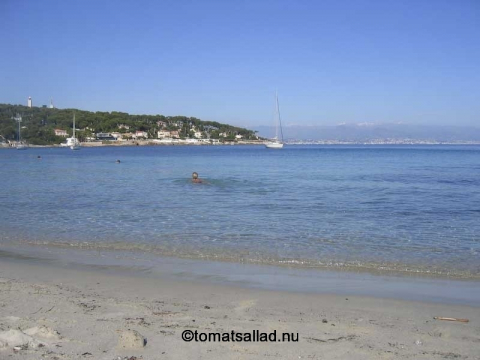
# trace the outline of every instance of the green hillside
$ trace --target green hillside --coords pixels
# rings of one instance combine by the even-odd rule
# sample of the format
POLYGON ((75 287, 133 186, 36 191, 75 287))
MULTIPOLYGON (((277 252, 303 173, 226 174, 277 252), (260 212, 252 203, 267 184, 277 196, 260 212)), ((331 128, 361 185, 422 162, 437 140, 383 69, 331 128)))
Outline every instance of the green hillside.
POLYGON ((75 111, 77 133, 77 137, 82 141, 89 137, 94 137, 97 132, 113 132, 128 133, 138 131, 147 131, 150 138, 157 138, 157 130, 178 130, 180 138, 190 138, 194 137, 193 129, 202 133, 202 137, 211 139, 232 140, 238 135, 242 135, 242 139, 249 140, 257 139, 255 132, 250 130, 212 121, 203 121, 194 117, 153 115, 132 115, 121 112, 93 112, 74 109, 53 109, 41 107, 34 107, 30 108, 20 105, 0 104, 0 135, 7 140, 15 140, 17 136, 18 124, 12 119, 18 112, 22 117, 22 139, 32 144, 41 145, 57 144, 65 141, 64 137, 55 136, 54 129, 63 129, 72 135, 73 115, 75 111))

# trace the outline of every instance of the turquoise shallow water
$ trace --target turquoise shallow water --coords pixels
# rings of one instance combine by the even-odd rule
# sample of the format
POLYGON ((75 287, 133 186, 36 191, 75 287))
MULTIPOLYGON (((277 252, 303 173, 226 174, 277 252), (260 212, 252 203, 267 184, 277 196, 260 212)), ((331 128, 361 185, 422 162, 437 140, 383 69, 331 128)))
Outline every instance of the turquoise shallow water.
POLYGON ((149 259, 156 254, 232 261, 236 262, 382 271, 403 271, 419 274, 436 274, 455 277, 480 278, 480 146, 287 146, 279 151, 268 150, 260 146, 160 147, 131 147, 85 148, 75 153, 67 149, 32 148, 26 151, 0 150, 0 247, 65 248, 119 252, 134 259, 148 252, 149 259), (206 183, 193 185, 189 180, 192 171, 197 171, 206 183))

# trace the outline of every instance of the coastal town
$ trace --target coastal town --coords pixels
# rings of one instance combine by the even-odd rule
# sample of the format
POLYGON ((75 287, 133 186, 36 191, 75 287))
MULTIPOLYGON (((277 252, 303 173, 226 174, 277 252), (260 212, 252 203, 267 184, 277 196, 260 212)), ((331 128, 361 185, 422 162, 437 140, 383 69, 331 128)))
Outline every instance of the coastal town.
MULTIPOLYGON (((122 145, 126 146, 131 145, 208 145, 235 144, 261 144, 262 140, 257 135, 253 138, 237 133, 226 132, 228 131, 218 133, 218 136, 212 137, 212 132, 219 130, 212 126, 201 129, 192 124, 189 124, 190 129, 188 138, 181 135, 181 129, 185 126, 183 122, 176 122, 172 125, 179 130, 168 130, 173 126, 166 121, 158 121, 156 124, 159 130, 153 133, 143 130, 131 131, 131 127, 126 124, 118 124, 119 131, 93 133, 94 129, 81 129, 84 131, 91 131, 91 135, 85 137, 81 145, 88 146, 117 145, 122 145)), ((67 138, 69 135, 67 131, 62 129, 54 129, 56 136, 67 138)), ((61 143, 60 146, 66 146, 66 143, 61 143)))
POLYGON ((210 121, 204 121, 194 117, 154 115, 132 115, 120 112, 93 112, 74 109, 58 109, 53 106, 53 102, 48 106, 35 107, 30 96, 27 101, 27 106, 4 104, 0 104, 0 147, 14 147, 23 142, 27 143, 31 146, 69 146, 75 130, 75 138, 85 146, 128 146, 151 145, 209 145, 232 144, 262 144, 264 140, 254 131, 226 124, 210 121), (75 129, 73 120, 76 116, 75 129))

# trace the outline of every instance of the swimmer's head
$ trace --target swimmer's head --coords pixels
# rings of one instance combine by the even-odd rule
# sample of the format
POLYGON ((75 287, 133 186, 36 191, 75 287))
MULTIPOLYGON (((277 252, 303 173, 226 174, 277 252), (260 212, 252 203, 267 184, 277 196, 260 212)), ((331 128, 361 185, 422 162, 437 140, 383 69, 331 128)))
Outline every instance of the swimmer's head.
POLYGON ((199 178, 198 177, 198 173, 197 172, 193 172, 192 174, 192 178, 195 179, 199 178))

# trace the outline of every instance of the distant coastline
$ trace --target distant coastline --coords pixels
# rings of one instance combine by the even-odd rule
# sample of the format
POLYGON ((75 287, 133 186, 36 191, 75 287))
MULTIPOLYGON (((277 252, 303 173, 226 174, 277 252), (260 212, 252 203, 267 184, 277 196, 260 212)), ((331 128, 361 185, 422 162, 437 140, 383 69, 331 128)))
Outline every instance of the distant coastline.
MULTIPOLYGON (((400 145, 405 144, 410 145, 429 144, 427 145, 440 144, 480 144, 480 128, 475 126, 435 125, 425 125, 402 123, 359 123, 332 125, 304 126, 298 125, 293 125, 284 127, 284 133, 289 143, 304 144, 361 144, 382 145, 391 144, 400 145)), ((253 128, 260 136, 267 137, 273 134, 273 127, 258 126, 253 128)))
POLYGON ((446 141, 424 140, 398 139, 371 139, 373 140, 357 141, 326 140, 290 140, 285 144, 296 145, 480 145, 480 141, 446 141))

